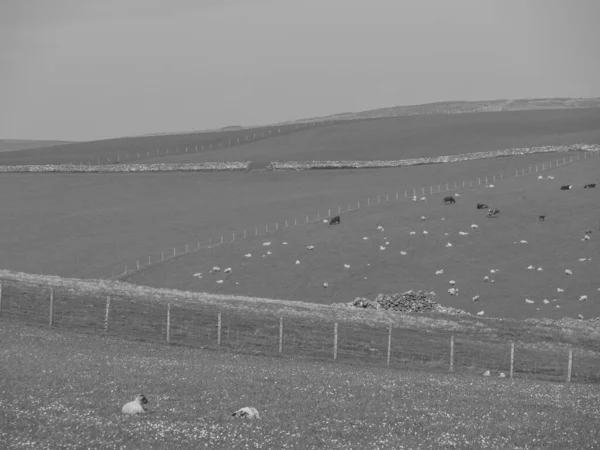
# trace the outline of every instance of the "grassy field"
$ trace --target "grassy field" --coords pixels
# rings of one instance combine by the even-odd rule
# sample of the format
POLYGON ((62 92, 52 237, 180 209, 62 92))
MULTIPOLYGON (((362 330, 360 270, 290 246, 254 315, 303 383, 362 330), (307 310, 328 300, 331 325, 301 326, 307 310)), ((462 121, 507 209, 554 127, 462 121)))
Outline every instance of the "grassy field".
MULTIPOLYGON (((600 251, 598 244, 600 198, 597 189, 583 189, 584 184, 597 181, 600 159, 595 157, 545 172, 541 181, 535 173, 498 182, 494 188, 478 187, 458 189, 460 196, 456 205, 441 205, 441 195, 432 196, 424 203, 405 200, 367 207, 366 198, 362 199, 362 208, 342 217, 342 225, 332 227, 325 223, 314 223, 185 255, 127 276, 124 280, 145 285, 185 290, 288 299, 320 303, 347 302, 358 296, 372 298, 380 293, 403 292, 409 290, 432 290, 439 294, 442 304, 463 309, 473 314, 482 311, 493 317, 510 317, 520 319, 530 317, 599 316, 600 283, 597 258, 600 251), (500 218, 489 219, 475 205, 481 202, 501 210, 500 218), (447 293, 450 279, 455 281, 460 293, 454 296, 447 293), (231 273, 210 273, 213 266, 232 269, 231 273), (585 230, 593 230, 592 240, 582 241, 585 230), (572 191, 561 191, 559 187, 565 184, 575 185, 572 191), (544 222, 538 221, 538 215, 547 215, 544 222), (588 295, 588 301, 579 301, 581 295, 588 295), (565 274, 566 268, 573 271, 572 277, 565 274), (470 224, 477 224, 480 228, 472 230, 470 224), (484 282, 484 276, 488 276, 494 281, 484 282), (553 180, 545 179, 548 174, 555 176, 553 180), (379 232, 376 226, 383 226, 385 231, 379 232), (194 273, 202 273, 202 278, 194 277, 194 273), (478 294, 479 302, 471 301, 478 294), (528 305, 526 298, 536 302, 528 305)), ((321 217, 329 212, 322 208, 321 217)))
POLYGON ((6 139, 0 139, 0 153, 31 149, 44 147, 48 147, 70 143, 65 141, 37 140, 6 139))
POLYGON ((271 161, 338 160, 393 160, 525 147, 600 142, 600 109, 575 109, 569 110, 525 111, 397 117, 355 122, 317 128, 210 153, 164 156, 158 157, 154 161, 184 162, 207 161, 253 161, 258 164, 266 164, 271 161))
POLYGON ((300 360, 245 356, 105 338, 13 324, 2 320, 0 324, 0 446, 7 448, 72 449, 89 448, 219 448, 438 449, 596 449, 600 445, 597 427, 600 393, 596 385, 566 385, 544 382, 518 381, 469 375, 427 374, 412 371, 377 369, 335 364, 317 364, 300 360), (149 400, 149 414, 142 417, 126 417, 120 414, 120 407, 138 393, 144 393, 149 400), (254 406, 261 412, 261 420, 248 423, 233 420, 229 414, 243 406, 254 406))
POLYGON ((0 178, 0 263, 2 268, 27 272, 84 277, 109 277, 135 265, 138 260, 146 264, 149 256, 155 261, 175 246, 195 245, 199 239, 204 244, 223 235, 287 220, 302 219, 307 214, 356 203, 358 199, 456 181, 472 179, 501 171, 509 172, 565 155, 538 154, 440 165, 418 166, 408 168, 355 171, 331 171, 219 173, 93 174, 3 174, 0 178))

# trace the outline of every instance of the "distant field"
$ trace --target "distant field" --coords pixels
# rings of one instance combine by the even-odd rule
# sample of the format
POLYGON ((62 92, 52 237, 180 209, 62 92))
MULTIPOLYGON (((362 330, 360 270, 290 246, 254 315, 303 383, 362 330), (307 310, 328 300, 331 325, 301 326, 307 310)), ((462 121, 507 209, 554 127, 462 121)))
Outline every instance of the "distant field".
POLYGON ((44 147, 48 147, 66 144, 71 143, 66 141, 38 140, 22 140, 0 139, 0 153, 24 150, 44 147))
POLYGON ((415 116, 387 118, 321 127, 223 150, 215 153, 193 154, 155 158, 154 162, 221 161, 253 161, 265 164, 274 160, 393 160, 446 155, 513 148, 582 143, 600 143, 600 109, 573 109, 567 110, 520 111, 468 114, 415 116))
POLYGON ((108 277, 152 256, 154 261, 174 246, 193 245, 199 240, 203 243, 243 230, 289 220, 355 202, 366 197, 457 181, 472 179, 501 171, 509 172, 565 155, 536 154, 532 155, 438 165, 417 166, 408 168, 355 171, 324 171, 172 174, 5 174, 0 176, 0 261, 3 268, 28 272, 81 277, 108 277))
MULTIPOLYGON (((516 318, 539 317, 594 317, 599 315, 600 285, 598 266, 600 223, 600 194, 597 189, 582 189, 585 183, 599 182, 600 156, 543 173, 555 176, 553 180, 538 180, 536 174, 497 182, 494 188, 478 187, 460 190, 457 205, 441 205, 441 195, 430 196, 426 203, 407 200, 366 207, 366 198, 362 199, 362 209, 342 216, 342 225, 333 227, 321 222, 298 227, 185 255, 126 277, 126 281, 150 286, 233 295, 279 298, 319 303, 348 302, 357 297, 373 298, 380 293, 403 292, 409 290, 433 290, 440 296, 442 304, 463 309, 473 314, 483 310, 487 316, 516 318), (488 219, 476 206, 480 201, 501 210, 500 218, 488 219), (461 294, 453 297, 447 292, 450 280, 455 280, 461 294), (231 274, 210 273, 212 266, 233 268, 231 274), (593 230, 592 240, 583 242, 584 230, 593 230), (574 190, 561 192, 559 186, 572 183, 574 190), (538 215, 548 215, 544 222, 538 222, 538 215), (578 301, 581 295, 588 295, 588 301, 578 301), (566 268, 573 271, 572 277, 565 274, 566 268), (191 276, 201 271, 203 279, 191 276), (533 300, 535 304, 526 304, 525 298, 533 300), (470 224, 477 224, 480 228, 472 230, 470 224), (384 227, 384 233, 375 229, 380 225, 384 227), (428 219, 424 222, 419 221, 422 214, 428 219), (494 281, 485 283, 485 275, 494 281), (444 275, 434 275, 441 268, 444 275), (479 302, 471 301, 478 294, 479 302), (470 233, 463 237, 458 231, 470 233), (535 270, 526 270, 532 264, 535 270)), ((444 165, 439 171, 449 173, 453 165, 444 165)), ((321 208, 321 216, 327 216, 327 208, 321 208)))
POLYGON ((598 387, 593 385, 572 385, 491 378, 462 374, 456 375, 367 368, 341 364, 238 355, 137 342, 23 326, 0 319, 0 368, 0 448, 38 448, 192 448, 219 449, 240 448, 417 449, 499 449, 532 448, 552 450, 577 449, 598 449, 600 441, 596 424, 600 418, 598 387), (119 409, 139 393, 146 394, 150 413, 141 417, 125 417, 119 409), (252 423, 232 420, 231 413, 244 405, 257 407, 262 419, 252 423))

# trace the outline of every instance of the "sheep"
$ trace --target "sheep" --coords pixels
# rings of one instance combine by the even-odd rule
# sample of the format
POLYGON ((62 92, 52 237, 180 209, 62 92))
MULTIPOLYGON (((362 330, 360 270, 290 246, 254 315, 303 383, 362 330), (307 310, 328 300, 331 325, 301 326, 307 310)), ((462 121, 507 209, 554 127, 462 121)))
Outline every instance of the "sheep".
POLYGON ((570 275, 572 275, 572 271, 568 269, 566 269, 565 272, 565 274, 570 275))
POLYGON ((490 184, 488 187, 490 188, 494 188, 496 186, 494 184, 490 184))
MULTIPOLYGON (((224 271, 224 273, 231 273, 232 269, 230 268, 226 268, 224 271)), ((269 252, 268 252, 269 254, 271 253, 269 252)))
POLYGON ((493 269, 491 269, 490 272, 491 273, 493 274, 497 272, 497 270, 493 269))
POLYGON ((468 232, 459 231, 459 234, 465 236, 469 234, 468 232))
POLYGON ((148 404, 148 399, 142 394, 140 394, 135 397, 133 401, 125 404, 122 408, 122 414, 144 414, 147 412, 147 408, 144 405, 148 404))
POLYGON ((506 378, 506 374, 502 372, 500 372, 499 375, 500 378, 506 378))
POLYGON ((537 268, 537 271, 543 271, 543 269, 541 266, 537 268))
POLYGON ((312 245, 310 245, 306 247, 308 250, 314 250, 314 246, 312 245))
POLYGON ((545 221, 545 219, 546 215, 540 215, 538 218, 539 221, 545 221))
POLYGON ((263 242, 263 243, 262 245, 266 247, 270 246, 271 244, 271 242, 263 242))
POLYGON ((260 417, 259 413, 255 408, 251 407, 245 407, 235 411, 232 415, 232 417, 241 418, 256 419, 260 419, 260 417))
POLYGON ((416 202, 417 201, 417 197, 415 196, 413 196, 412 199, 413 202, 416 202))
POLYGON ((531 265, 527 267, 528 270, 532 270, 535 268, 533 267, 535 266, 531 265))
POLYGON ((390 242, 388 241, 386 241, 385 244, 386 246, 390 246, 390 242))
POLYGON ((543 302, 545 304, 549 304, 550 302, 546 299, 544 299, 543 302))
POLYGON ((323 284, 324 288, 327 288, 329 286, 327 282, 324 282, 323 284))
POLYGON ((367 236, 363 237, 363 240, 369 240, 369 237, 365 237, 367 236))
POLYGON ((285 242, 282 242, 282 245, 286 245, 289 243, 285 242))
POLYGON ((534 301, 526 298, 525 300, 527 302, 525 303, 532 304, 534 303, 534 301))
POLYGON ((489 281, 489 277, 488 276, 484 276, 484 282, 488 282, 489 281))
POLYGON ((483 376, 491 376, 490 372, 491 371, 487 370, 483 373, 483 376))
POLYGON ((475 295, 472 299, 473 303, 474 302, 478 301, 480 297, 479 295, 475 295))
POLYGON ((580 320, 583 320, 584 318, 585 317, 581 314, 579 314, 578 317, 580 320))
POLYGON ((453 296, 454 295, 458 295, 459 291, 459 289, 455 288, 450 288, 449 290, 448 288, 448 293, 453 296))
POLYGON ((553 180, 554 178, 554 176, 552 176, 548 175, 547 178, 548 179, 549 179, 553 180))
POLYGON ((408 234, 410 235, 414 235, 417 233, 414 231, 412 231, 408 234))
POLYGON ((222 284, 223 282, 223 280, 218 280, 216 281, 218 284, 222 284))
POLYGON ((471 224, 471 229, 477 229, 479 228, 477 224, 471 224))
POLYGON ((423 230, 422 234, 424 235, 428 235, 428 231, 424 230, 423 230))
POLYGON ((381 231, 382 233, 384 230, 385 229, 381 226, 377 226, 377 230, 381 231))
POLYGON ((202 278, 202 273, 201 272, 193 274, 193 278, 194 277, 202 278))
POLYGON ((386 250, 386 247, 384 246, 380 246, 380 251, 382 251, 386 250))
POLYGON ((300 264, 300 261, 298 260, 296 260, 295 264, 298 265, 300 264))
POLYGON ((271 251, 267 251, 266 255, 270 255, 273 253, 271 251))
POLYGON ((452 287, 453 286, 457 283, 453 280, 450 280, 449 283, 452 287))
POLYGON ((583 241, 590 240, 590 235, 587 234, 583 237, 585 238, 580 239, 583 241))
POLYGON ((216 266, 214 266, 211 271, 216 273, 221 271, 220 267, 216 266))
POLYGON ((521 240, 520 243, 522 244, 526 244, 529 242, 525 240, 521 240))
POLYGON ((407 254, 407 252, 403 251, 401 251, 400 254, 404 256, 408 255, 407 254))
POLYGON ((344 264, 344 267, 347 269, 351 268, 350 267, 350 265, 346 264, 344 264))
POLYGON ((444 273, 444 271, 442 268, 441 270, 437 270, 435 273, 436 275, 440 275, 444 273))
POLYGON ((426 202, 426 197, 421 197, 420 200, 422 202, 426 202))
POLYGON ((426 221, 426 217, 425 216, 421 216, 420 220, 423 222, 426 221))
POLYGON ((582 295, 581 297, 580 295, 579 301, 582 302, 587 301, 588 299, 587 295, 582 295))
POLYGON ((247 258, 251 258, 252 257, 251 253, 250 253, 243 255, 247 258))
POLYGON ((483 316, 484 315, 484 311, 483 310, 477 313, 478 316, 483 316))
POLYGON ((448 242, 445 247, 452 247, 452 244, 448 242))
POLYGON ((544 176, 540 175, 539 174, 538 179, 543 179, 543 177, 544 176))
POLYGON ((564 292, 564 290, 560 288, 557 288, 557 292, 560 292, 558 293, 563 292, 564 292))

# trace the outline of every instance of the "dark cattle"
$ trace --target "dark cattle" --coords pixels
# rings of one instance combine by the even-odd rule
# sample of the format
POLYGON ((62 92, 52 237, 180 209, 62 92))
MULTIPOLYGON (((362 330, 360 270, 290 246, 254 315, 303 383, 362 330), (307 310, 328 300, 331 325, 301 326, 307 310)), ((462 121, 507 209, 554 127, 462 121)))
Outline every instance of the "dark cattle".
POLYGON ((572 189, 572 185, 563 185, 565 186, 561 186, 560 189, 563 190, 568 190, 572 189))
POLYGON ((443 198, 444 204, 445 204, 452 203, 450 204, 456 203, 456 200, 451 196, 447 196, 443 198))
POLYGON ((478 203, 477 205, 477 209, 489 209, 489 206, 485 204, 478 203))
POLYGON ((539 217, 539 221, 545 221, 545 217, 547 216, 544 215, 540 215, 539 217))
POLYGON ((591 183, 593 184, 588 184, 584 185, 584 189, 593 188, 597 187, 596 186, 596 183, 591 183))
POLYGON ((340 224, 341 218, 340 220, 340 216, 335 216, 330 220, 329 225, 340 224))

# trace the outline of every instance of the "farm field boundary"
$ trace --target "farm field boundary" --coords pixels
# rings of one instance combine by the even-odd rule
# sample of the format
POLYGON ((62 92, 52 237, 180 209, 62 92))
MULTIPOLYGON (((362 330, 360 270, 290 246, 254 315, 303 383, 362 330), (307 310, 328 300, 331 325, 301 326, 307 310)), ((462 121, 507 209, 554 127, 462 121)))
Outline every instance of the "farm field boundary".
MULTIPOLYGON (((599 155, 600 145, 586 145, 582 144, 565 147, 555 147, 549 150, 543 147, 541 153, 574 152, 570 156, 548 161, 534 166, 527 166, 513 172, 502 172, 481 176, 477 178, 433 186, 422 187, 360 199, 343 206, 339 205, 335 208, 330 208, 324 213, 319 212, 308 214, 274 223, 260 225, 233 233, 229 236, 220 236, 215 239, 209 238, 208 242, 198 240, 194 242, 172 247, 158 254, 153 254, 138 260, 129 265, 125 266, 122 272, 117 271, 110 279, 121 279, 148 268, 187 254, 225 244, 231 244, 242 239, 261 236, 267 236, 292 227, 306 225, 327 220, 336 215, 343 215, 362 208, 369 207, 382 203, 406 201, 426 201, 428 196, 445 194, 467 189, 482 187, 493 187, 495 183, 505 180, 551 170, 572 163, 599 155)), ((521 152, 516 155, 529 154, 523 149, 515 149, 521 152)), ((498 156, 490 156, 489 158, 508 156, 503 154, 498 156)))
POLYGON ((381 320, 362 321, 364 311, 348 311, 334 307, 298 305, 286 309, 289 302, 265 299, 235 298, 223 299, 219 296, 149 288, 140 288, 122 283, 97 280, 81 280, 1 271, 0 315, 2 319, 81 332, 192 347, 198 347, 237 353, 297 358, 381 367, 439 372, 474 373, 498 377, 534 379, 562 382, 596 383, 600 381, 600 356, 587 350, 575 351, 570 347, 544 349, 527 342, 504 341, 479 334, 476 338, 468 333, 469 323, 451 330, 432 327, 413 327, 418 323, 424 324, 433 319, 427 317, 392 313, 375 315, 381 320), (259 306, 269 304, 276 307, 269 312, 259 306), (240 309, 234 301, 247 304, 240 309))

